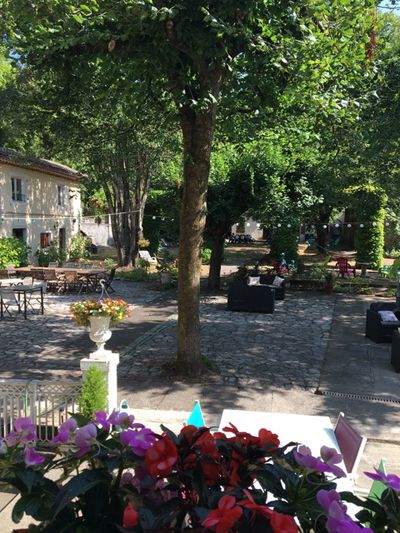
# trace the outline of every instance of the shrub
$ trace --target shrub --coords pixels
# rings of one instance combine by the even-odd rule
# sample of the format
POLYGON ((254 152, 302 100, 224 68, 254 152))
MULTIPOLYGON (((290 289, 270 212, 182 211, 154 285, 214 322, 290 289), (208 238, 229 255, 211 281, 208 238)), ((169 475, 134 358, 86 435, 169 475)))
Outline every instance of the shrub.
POLYGON ((139 258, 138 263, 138 267, 147 271, 150 269, 150 262, 143 258, 139 258))
POLYGON ((281 227, 274 228, 271 235, 271 256, 275 258, 281 257, 281 254, 285 254, 285 258, 287 262, 297 259, 298 247, 298 221, 290 220, 288 228, 288 223, 281 224, 281 227))
POLYGON ((107 406, 107 401, 108 391, 104 372, 99 367, 91 366, 85 374, 78 400, 79 407, 82 415, 89 419, 93 418, 95 412, 104 410, 107 406))
POLYGON ((19 239, 14 237, 0 237, 0 269, 5 269, 8 265, 13 265, 17 267, 27 264, 28 250, 26 243, 19 239))
POLYGON ((176 260, 172 254, 167 250, 163 250, 159 255, 157 258, 158 259, 158 263, 156 267, 159 273, 160 272, 171 272, 175 270, 176 270, 176 260))
POLYGON ((400 272, 400 257, 397 257, 394 261, 389 270, 389 277, 392 279, 397 280, 398 278, 398 272, 400 272))
POLYGON ((372 268, 380 268, 383 260, 384 250, 384 230, 385 206, 387 202, 387 196, 383 189, 370 185, 358 185, 346 189, 345 192, 350 198, 356 213, 357 221, 364 224, 362 227, 358 225, 355 236, 355 244, 357 252, 357 262, 369 262, 372 268))
POLYGON ((117 275, 118 279, 128 280, 135 281, 146 281, 150 280, 152 276, 146 269, 140 268, 135 268, 135 269, 128 271, 120 271, 117 275))
POLYGON ((393 249, 387 251, 385 254, 386 257, 396 259, 394 258, 398 258, 400 255, 400 250, 395 248, 391 248, 393 249))
POLYGON ((71 241, 70 247, 68 251, 69 259, 72 261, 76 261, 83 258, 88 258, 90 255, 86 248, 90 244, 90 240, 85 237, 81 235, 77 234, 78 235, 74 235, 71 241))
POLYGON ((206 265, 210 264, 211 257, 211 253, 212 253, 210 248, 202 248, 201 251, 201 256, 202 264, 206 264, 206 265))
POLYGON ((64 261, 65 261, 67 256, 66 251, 53 244, 45 248, 40 248, 34 253, 37 258, 39 266, 46 267, 48 266, 50 262, 56 262, 60 265, 64 261))
POLYGON ((103 262, 104 267, 108 268, 106 269, 111 269, 117 267, 118 263, 112 258, 105 258, 103 262))

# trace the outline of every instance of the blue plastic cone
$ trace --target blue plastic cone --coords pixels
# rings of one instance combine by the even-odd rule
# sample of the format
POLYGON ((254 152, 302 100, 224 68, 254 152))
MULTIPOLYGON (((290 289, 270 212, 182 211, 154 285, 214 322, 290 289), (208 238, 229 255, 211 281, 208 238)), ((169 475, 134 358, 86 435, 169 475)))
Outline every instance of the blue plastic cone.
POLYGON ((187 425, 193 425, 198 428, 202 427, 206 425, 204 419, 200 404, 198 400, 196 400, 192 412, 187 420, 187 425))

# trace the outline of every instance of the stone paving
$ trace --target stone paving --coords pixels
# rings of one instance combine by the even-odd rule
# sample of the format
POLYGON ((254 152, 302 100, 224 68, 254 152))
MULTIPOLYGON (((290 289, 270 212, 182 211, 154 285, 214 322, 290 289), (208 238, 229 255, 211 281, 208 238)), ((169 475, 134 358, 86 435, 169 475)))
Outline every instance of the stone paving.
MULTIPOLYGON (((267 384, 286 389, 294 388, 309 389, 317 388, 331 325, 335 299, 323 295, 299 294, 289 294, 284 301, 277 301, 274 315, 227 311, 226 297, 222 296, 204 298, 201 307, 201 331, 202 353, 219 367, 219 377, 206 377, 229 385, 248 386, 255 388, 264 388, 267 384)), ((176 316, 172 316, 168 321, 152 330, 129 346, 122 352, 120 370, 123 375, 147 376, 159 375, 166 362, 173 359, 176 349, 176 316)))
MULTIPOLYGON (((78 327, 72 322, 69 312, 69 305, 76 301, 84 299, 97 298, 97 294, 80 294, 60 295, 47 293, 45 297, 45 315, 40 315, 29 311, 27 321, 20 314, 13 318, 8 317, 0 321, 0 378, 19 378, 68 377, 75 373, 79 376, 79 359, 87 355, 89 350, 95 346, 88 340, 88 335, 85 328, 78 327)), ((144 283, 134 282, 120 282, 116 281, 113 285, 116 291, 112 296, 122 298, 135 306, 145 306, 160 298, 160 293, 149 289, 144 283)))

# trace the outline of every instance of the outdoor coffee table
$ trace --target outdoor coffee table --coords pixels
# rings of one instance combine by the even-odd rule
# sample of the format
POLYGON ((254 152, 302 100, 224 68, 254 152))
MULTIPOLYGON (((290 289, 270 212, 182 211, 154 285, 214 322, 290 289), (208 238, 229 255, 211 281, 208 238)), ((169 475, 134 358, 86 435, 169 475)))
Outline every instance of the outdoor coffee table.
POLYGON ((368 268, 370 268, 370 263, 368 262, 357 262, 355 267, 361 269, 361 277, 366 277, 366 273, 368 268))

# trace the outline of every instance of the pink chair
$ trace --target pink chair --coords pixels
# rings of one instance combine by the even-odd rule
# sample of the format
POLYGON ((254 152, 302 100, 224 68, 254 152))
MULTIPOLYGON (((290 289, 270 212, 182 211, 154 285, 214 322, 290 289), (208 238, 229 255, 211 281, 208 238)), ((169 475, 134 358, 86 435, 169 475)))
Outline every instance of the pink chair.
POLYGON ((345 415, 341 412, 338 417, 334 431, 336 439, 338 443, 349 478, 354 481, 356 472, 367 441, 367 439, 359 434, 351 425, 345 415))
POLYGON ((348 259, 345 257, 338 257, 337 260, 335 267, 339 269, 339 275, 343 278, 346 276, 350 276, 352 273, 355 278, 356 274, 356 268, 350 264, 348 259))

